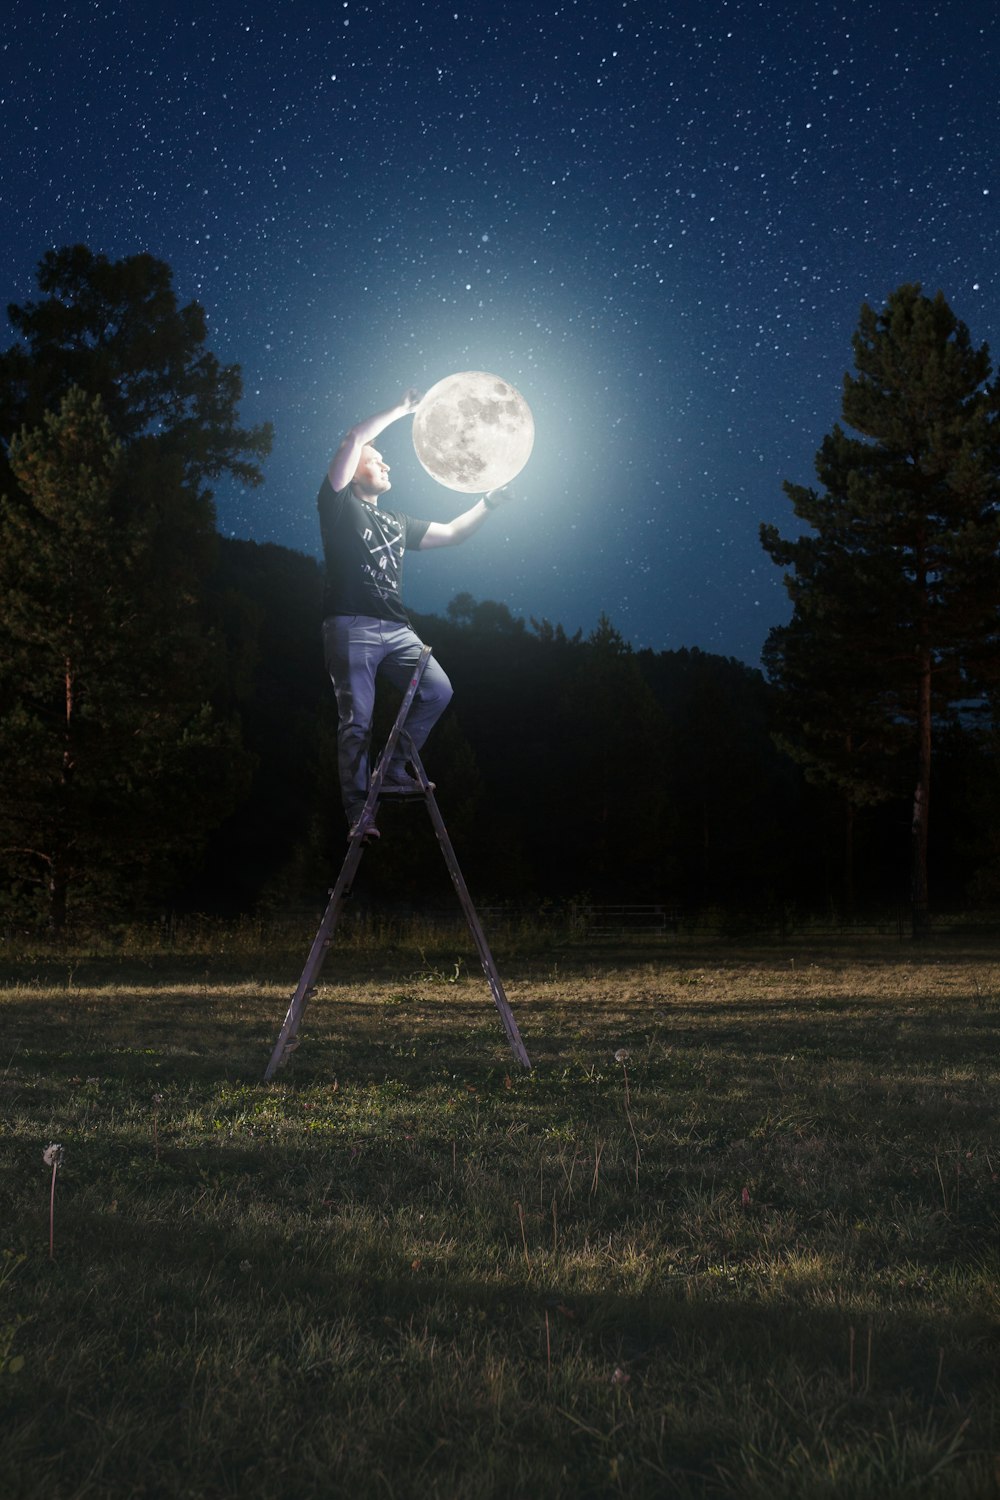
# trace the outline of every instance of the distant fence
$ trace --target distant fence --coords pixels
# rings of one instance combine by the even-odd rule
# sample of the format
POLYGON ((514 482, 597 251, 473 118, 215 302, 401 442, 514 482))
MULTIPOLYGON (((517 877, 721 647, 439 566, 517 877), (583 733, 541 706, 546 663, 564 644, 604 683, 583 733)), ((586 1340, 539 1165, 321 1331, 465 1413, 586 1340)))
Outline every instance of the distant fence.
POLYGON ((666 935, 680 930, 680 911, 678 907, 655 903, 641 903, 619 904, 612 903, 587 905, 575 908, 573 925, 582 932, 594 937, 648 935, 666 935))
MULTIPOLYGON (((736 908, 698 907, 668 903, 592 903, 572 907, 568 922, 573 931, 590 938, 644 938, 664 940, 694 938, 726 940, 816 938, 887 938, 905 941, 914 936, 914 914, 911 906, 903 903, 846 917, 835 913, 813 913, 786 907, 744 910, 736 908)), ((930 913, 926 927, 921 928, 927 935, 989 938, 1000 937, 1000 911, 940 911, 930 913)))
MULTIPOLYGON (((813 913, 782 907, 753 910, 688 906, 680 902, 574 902, 538 906, 480 905, 477 911, 489 932, 544 929, 571 941, 633 941, 652 944, 696 940, 734 941, 842 938, 911 940, 914 932, 912 908, 903 903, 846 917, 833 913, 813 913)), ((941 936, 1000 938, 1000 911, 932 912, 927 933, 941 936)), ((383 920, 404 928, 409 924, 440 930, 465 925, 458 906, 425 910, 416 909, 376 913, 355 912, 359 921, 383 920)))
MULTIPOLYGON (((911 940, 913 933, 913 911, 906 903, 843 917, 834 913, 811 913, 784 907, 751 910, 686 905, 681 902, 547 902, 540 905, 480 904, 476 910, 489 934, 529 935, 530 931, 546 932, 567 941, 633 941, 652 945, 689 940, 730 941, 842 938, 911 940)), ((404 932, 438 932, 465 927, 459 906, 425 908, 403 904, 392 908, 352 908, 344 913, 345 928, 381 926, 404 932)), ((960 912, 932 912, 929 932, 939 936, 1000 937, 1000 911, 960 912)), ((300 913, 274 913, 278 925, 300 913)))

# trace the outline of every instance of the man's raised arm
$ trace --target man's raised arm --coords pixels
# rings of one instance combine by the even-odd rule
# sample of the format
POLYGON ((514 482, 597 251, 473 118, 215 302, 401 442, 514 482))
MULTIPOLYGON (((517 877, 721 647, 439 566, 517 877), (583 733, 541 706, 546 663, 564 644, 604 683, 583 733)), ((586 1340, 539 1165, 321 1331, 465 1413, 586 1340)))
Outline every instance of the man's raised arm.
POLYGON ((344 436, 328 468, 328 477, 335 494, 346 487, 355 474, 363 447, 374 440, 383 430, 397 420, 415 410, 421 398, 417 388, 408 389, 393 407, 357 422, 344 436))

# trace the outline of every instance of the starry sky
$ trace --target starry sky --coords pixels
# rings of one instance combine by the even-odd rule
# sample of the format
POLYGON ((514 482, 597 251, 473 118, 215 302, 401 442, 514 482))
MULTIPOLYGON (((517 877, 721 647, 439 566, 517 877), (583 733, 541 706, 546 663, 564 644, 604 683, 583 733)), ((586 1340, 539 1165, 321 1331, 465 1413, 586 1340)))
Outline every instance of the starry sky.
MULTIPOLYGON (((82 241, 112 259, 147 250, 172 265, 179 299, 204 304, 213 352, 244 369, 244 422, 273 421, 276 441, 259 491, 221 483, 215 496, 221 532, 319 554, 315 493, 332 451, 351 422, 457 370, 489 370, 518 386, 535 414, 536 447, 512 503, 465 545, 409 558, 405 594, 413 610, 440 612, 460 590, 589 634, 602 612, 636 647, 698 647, 756 664, 768 630, 789 614, 780 575, 758 545, 761 520, 796 530, 781 481, 812 482, 814 452, 837 416, 861 301, 880 306, 903 281, 942 291, 977 343, 1000 344, 999 13, 994 0, 538 0, 282 1, 274 5, 150 0, 38 0, 12 9, 1 34, 0 306, 35 295, 35 265, 48 248, 82 241)), ((419 517, 447 521, 469 502, 432 481, 415 461, 407 418, 380 439, 393 471, 392 502, 419 517)))

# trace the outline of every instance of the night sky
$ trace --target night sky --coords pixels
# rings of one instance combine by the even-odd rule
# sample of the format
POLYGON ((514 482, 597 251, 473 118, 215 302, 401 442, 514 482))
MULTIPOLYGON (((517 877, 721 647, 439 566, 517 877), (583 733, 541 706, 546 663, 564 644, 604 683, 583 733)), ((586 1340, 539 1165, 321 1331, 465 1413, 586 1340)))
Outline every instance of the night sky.
MULTIPOLYGON (((762 519, 795 530, 781 481, 812 482, 814 452, 836 418, 861 301, 879 305, 905 280, 942 290, 977 342, 1000 346, 999 22, 996 2, 721 0, 536 0, 503 4, 281 0, 274 5, 67 0, 14 6, 2 29, 0 306, 35 296, 34 268, 46 249, 80 241, 112 258, 147 250, 172 265, 178 297, 205 305, 212 351, 244 369, 243 421, 273 420, 277 439, 259 491, 221 485, 215 498, 222 532, 318 553, 315 494, 333 448, 349 423, 459 369, 486 369, 516 384, 534 411, 537 446, 510 505, 466 545, 409 558, 405 591, 412 609, 441 612, 459 590, 589 633, 603 610, 627 639, 658 650, 692 646, 756 662, 768 629, 789 614, 780 575, 758 545, 762 519)), ((447 521, 469 501, 435 484, 416 463, 407 418, 380 440, 393 469, 392 501, 417 516, 447 521)))

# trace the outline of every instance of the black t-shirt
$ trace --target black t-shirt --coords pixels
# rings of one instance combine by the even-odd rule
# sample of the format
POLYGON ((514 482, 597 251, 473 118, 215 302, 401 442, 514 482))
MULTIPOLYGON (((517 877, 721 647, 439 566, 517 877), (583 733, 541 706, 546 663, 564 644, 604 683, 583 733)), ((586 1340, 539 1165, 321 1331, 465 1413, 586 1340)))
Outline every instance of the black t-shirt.
POLYGON ((364 615, 409 624, 401 598, 403 552, 418 547, 430 522, 417 520, 402 512, 382 509, 356 498, 350 486, 334 494, 328 477, 324 478, 317 499, 325 560, 324 617, 335 614, 364 615))

